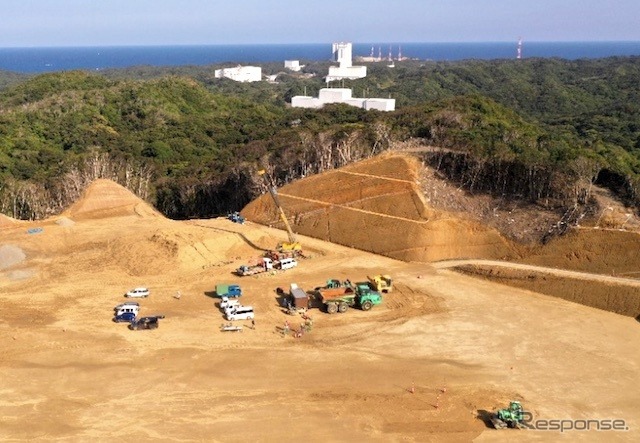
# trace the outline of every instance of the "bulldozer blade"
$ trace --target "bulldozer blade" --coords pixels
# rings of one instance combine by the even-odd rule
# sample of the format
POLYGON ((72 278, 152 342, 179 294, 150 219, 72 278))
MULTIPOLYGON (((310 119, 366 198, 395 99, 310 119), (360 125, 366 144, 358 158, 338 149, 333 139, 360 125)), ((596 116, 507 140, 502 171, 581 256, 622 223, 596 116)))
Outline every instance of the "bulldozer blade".
POLYGON ((490 420, 495 429, 500 430, 506 429, 508 427, 507 423, 501 420, 496 417, 491 417, 490 420))

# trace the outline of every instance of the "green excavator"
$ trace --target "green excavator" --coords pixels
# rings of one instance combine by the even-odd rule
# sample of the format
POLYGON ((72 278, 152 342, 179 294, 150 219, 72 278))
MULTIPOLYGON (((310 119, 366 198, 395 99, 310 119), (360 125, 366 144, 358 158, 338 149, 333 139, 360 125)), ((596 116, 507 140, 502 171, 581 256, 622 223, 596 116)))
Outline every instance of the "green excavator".
POLYGON ((508 408, 500 409, 489 418, 495 429, 516 428, 526 428, 523 424, 524 416, 524 411, 519 401, 511 401, 508 408))

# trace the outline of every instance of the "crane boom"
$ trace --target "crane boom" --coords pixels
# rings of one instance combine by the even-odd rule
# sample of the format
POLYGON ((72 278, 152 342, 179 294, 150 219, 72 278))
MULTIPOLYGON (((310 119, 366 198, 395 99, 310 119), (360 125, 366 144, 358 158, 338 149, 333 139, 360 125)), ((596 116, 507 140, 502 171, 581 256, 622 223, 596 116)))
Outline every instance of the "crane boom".
POLYGON ((262 176, 281 218, 285 226, 288 236, 289 243, 281 243, 278 247, 279 250, 290 251, 301 251, 301 245, 297 241, 296 237, 282 208, 275 185, 270 182, 264 170, 261 170, 257 173, 262 176))
POLYGON ((280 204, 276 188, 272 185, 269 189, 269 191, 279 212, 280 217, 285 225, 288 235, 289 243, 296 243, 296 238, 286 216, 280 204))

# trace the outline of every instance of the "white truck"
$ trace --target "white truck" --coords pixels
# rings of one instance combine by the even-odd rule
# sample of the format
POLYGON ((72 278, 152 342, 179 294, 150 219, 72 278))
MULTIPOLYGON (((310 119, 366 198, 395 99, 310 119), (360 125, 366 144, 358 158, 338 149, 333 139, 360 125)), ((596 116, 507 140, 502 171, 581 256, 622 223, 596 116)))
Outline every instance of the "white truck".
POLYGON ((222 297, 220 302, 219 305, 220 309, 224 310, 225 311, 230 308, 235 306, 239 306, 240 305, 240 301, 236 298, 222 297))

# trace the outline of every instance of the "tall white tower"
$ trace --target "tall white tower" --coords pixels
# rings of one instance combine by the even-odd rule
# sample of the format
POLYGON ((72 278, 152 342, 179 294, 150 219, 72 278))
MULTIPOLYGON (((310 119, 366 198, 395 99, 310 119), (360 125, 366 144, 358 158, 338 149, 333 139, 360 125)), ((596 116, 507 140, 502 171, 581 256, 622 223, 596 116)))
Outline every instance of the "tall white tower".
POLYGON ((522 57, 522 38, 519 38, 517 49, 517 59, 521 59, 522 57))
POLYGON ((352 66, 352 43, 339 42, 341 43, 333 43, 332 48, 333 56, 334 60, 338 62, 341 68, 347 68, 352 66))

